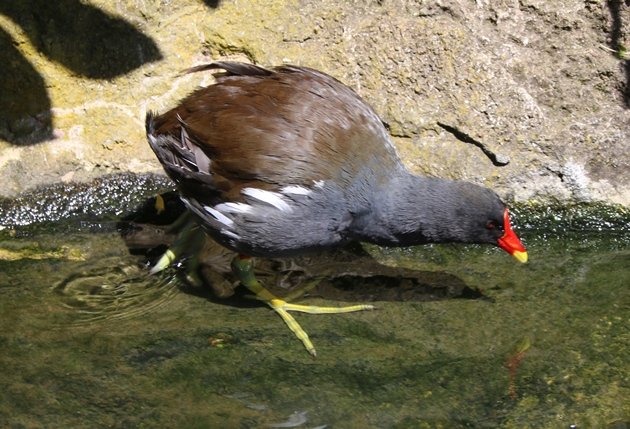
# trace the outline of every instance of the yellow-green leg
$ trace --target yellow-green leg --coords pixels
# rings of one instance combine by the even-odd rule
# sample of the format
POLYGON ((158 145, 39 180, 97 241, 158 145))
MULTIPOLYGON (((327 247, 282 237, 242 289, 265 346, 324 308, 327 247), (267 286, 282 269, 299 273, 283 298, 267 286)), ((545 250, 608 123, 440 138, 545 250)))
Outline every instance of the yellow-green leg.
MULTIPOLYGON (((311 355, 316 356, 316 351, 306 332, 301 327, 297 321, 288 312, 293 311, 315 314, 328 314, 345 313, 366 310, 373 310, 375 306, 369 305, 357 305, 341 307, 325 307, 306 305, 291 304, 277 297, 264 288, 260 282, 255 277, 252 258, 240 256, 233 258, 232 267, 233 271, 243 285, 255 294, 256 298, 263 301, 279 314, 291 331, 300 339, 307 350, 311 355)), ((309 285, 311 288, 315 286, 319 280, 309 285)))
POLYGON ((188 254, 191 258, 187 265, 188 277, 190 282, 199 283, 202 281, 198 278, 197 269, 198 265, 197 254, 203 242, 205 235, 196 222, 190 216, 187 211, 169 227, 169 231, 180 231, 175 241, 150 270, 150 274, 155 274, 167 268, 176 261, 181 258, 183 254, 188 254))

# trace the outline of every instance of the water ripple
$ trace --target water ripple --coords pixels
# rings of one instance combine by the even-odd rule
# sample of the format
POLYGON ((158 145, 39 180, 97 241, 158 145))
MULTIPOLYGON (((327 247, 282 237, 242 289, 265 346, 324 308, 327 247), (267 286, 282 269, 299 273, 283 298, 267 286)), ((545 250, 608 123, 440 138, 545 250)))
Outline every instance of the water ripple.
POLYGON ((116 258, 106 258, 99 261, 99 266, 94 266, 94 261, 87 263, 65 279, 53 285, 52 292, 59 296, 61 305, 75 312, 77 316, 69 323, 73 325, 83 325, 105 320, 124 319, 135 317, 150 312, 168 302, 177 292, 177 282, 171 277, 150 276, 147 269, 134 263, 116 258))

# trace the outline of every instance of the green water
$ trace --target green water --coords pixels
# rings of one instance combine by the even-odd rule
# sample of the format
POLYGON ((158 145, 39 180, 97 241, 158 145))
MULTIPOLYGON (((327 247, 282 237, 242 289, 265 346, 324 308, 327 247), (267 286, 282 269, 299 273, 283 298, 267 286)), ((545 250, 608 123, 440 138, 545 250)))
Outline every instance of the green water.
MULTIPOLYGON (((0 232, 0 428, 263 428, 267 427, 334 428, 555 428, 624 428, 630 426, 630 233, 626 223, 573 223, 583 229, 560 227, 539 228, 552 217, 565 219, 560 211, 527 224, 523 219, 531 211, 515 210, 530 257, 528 265, 518 264, 499 250, 474 246, 431 246, 408 249, 366 249, 381 264, 417 271, 418 284, 435 284, 437 274, 449 285, 462 284, 477 293, 470 296, 437 297, 435 291, 412 300, 390 293, 380 294, 378 281, 369 284, 377 311, 338 315, 295 315, 317 347, 318 356, 312 359, 271 310, 243 298, 215 299, 209 289, 185 286, 172 270, 162 277, 147 277, 144 255, 132 255, 113 222, 95 218, 72 219, 39 226, 12 226, 0 232)), ((330 296, 316 295, 303 300, 310 303, 330 303, 330 296)))

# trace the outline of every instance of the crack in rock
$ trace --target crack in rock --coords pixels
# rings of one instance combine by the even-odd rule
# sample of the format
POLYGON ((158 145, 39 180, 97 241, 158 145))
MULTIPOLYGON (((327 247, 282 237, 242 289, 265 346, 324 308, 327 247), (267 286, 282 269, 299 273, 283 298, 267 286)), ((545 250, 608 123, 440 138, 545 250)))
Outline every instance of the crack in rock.
POLYGON ((481 149, 481 150, 491 161, 495 166, 503 166, 507 165, 510 161, 509 156, 504 155, 496 153, 490 149, 483 143, 475 139, 466 133, 462 131, 456 127, 439 122, 436 124, 445 130, 453 135, 454 137, 463 142, 471 144, 481 149))

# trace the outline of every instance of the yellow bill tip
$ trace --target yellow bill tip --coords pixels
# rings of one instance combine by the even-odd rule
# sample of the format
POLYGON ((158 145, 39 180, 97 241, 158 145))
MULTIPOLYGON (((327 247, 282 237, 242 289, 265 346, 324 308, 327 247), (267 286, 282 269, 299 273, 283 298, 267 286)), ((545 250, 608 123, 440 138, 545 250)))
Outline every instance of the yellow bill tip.
POLYGON ((522 263, 526 263, 528 260, 528 256, 527 252, 515 251, 512 254, 512 256, 520 262, 522 263))

